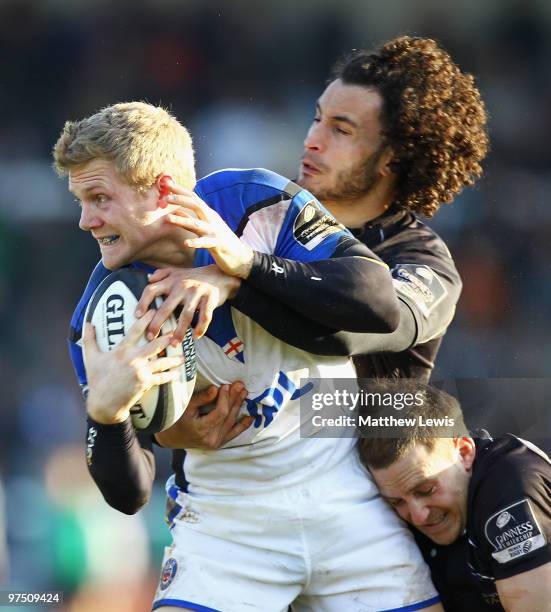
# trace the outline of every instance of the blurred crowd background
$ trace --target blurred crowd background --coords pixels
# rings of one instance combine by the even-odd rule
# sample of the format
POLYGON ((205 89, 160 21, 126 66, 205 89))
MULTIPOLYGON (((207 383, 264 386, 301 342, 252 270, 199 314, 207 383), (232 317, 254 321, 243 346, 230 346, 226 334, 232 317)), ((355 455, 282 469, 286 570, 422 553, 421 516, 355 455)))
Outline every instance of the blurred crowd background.
MULTIPOLYGON (((78 207, 51 169, 50 151, 66 119, 78 119, 111 102, 139 99, 168 106, 193 133, 200 175, 222 167, 264 166, 294 178, 317 96, 321 91, 330 65, 344 50, 372 46, 402 33, 438 38, 462 67, 475 74, 490 114, 491 149, 484 180, 441 210, 430 224, 446 239, 465 283, 457 316, 444 341, 434 379, 541 378, 551 375, 551 207, 549 201, 551 190, 551 4, 546 0, 223 0, 119 0, 0 0, 0 587, 66 591, 65 611, 148 611, 168 533, 161 520, 164 505, 162 482, 167 474, 168 456, 160 454, 158 484, 152 502, 136 517, 124 517, 107 507, 87 476, 82 448, 84 429, 83 407, 64 344, 70 315, 98 254, 94 241, 77 230, 78 207)), ((532 399, 527 397, 510 408, 523 412, 532 399)))

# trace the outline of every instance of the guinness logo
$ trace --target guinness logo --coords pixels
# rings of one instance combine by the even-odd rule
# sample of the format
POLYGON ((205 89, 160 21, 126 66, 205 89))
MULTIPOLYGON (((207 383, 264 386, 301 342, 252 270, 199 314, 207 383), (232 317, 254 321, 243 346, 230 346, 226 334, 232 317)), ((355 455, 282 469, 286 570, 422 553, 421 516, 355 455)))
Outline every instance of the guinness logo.
POLYGON ((512 516, 509 512, 505 511, 506 512, 503 512, 498 516, 496 520, 496 524, 498 528, 503 529, 509 522, 512 518, 512 516))

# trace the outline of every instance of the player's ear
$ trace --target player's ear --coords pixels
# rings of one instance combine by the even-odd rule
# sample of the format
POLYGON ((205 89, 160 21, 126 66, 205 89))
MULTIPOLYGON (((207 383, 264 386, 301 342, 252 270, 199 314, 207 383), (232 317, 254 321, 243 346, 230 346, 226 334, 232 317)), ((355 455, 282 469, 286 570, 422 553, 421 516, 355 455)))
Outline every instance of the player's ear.
POLYGON ((159 192, 158 206, 161 208, 166 208, 167 204, 166 197, 170 193, 170 189, 169 185, 173 180, 171 176, 167 174, 162 173, 157 177, 156 181, 156 185, 159 192))
POLYGON ((387 145, 382 152, 377 163, 379 174, 382 176, 389 176, 395 173, 397 164, 397 160, 394 153, 393 148, 387 145))
POLYGON ((458 450, 461 462, 465 468, 468 472, 472 467, 475 458, 476 452, 476 447, 473 439, 469 436, 464 436, 455 439, 455 443, 458 450))

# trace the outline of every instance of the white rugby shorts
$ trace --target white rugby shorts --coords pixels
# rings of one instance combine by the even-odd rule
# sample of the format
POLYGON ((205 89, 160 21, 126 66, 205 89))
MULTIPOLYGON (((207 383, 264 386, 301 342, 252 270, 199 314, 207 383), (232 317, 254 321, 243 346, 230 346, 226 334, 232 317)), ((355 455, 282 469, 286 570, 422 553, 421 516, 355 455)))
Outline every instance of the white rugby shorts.
POLYGON ((165 550, 160 583, 155 596, 153 610, 173 606, 205 612, 286 612, 290 604, 294 612, 410 611, 423 609, 440 601, 427 568, 407 527, 379 496, 371 479, 353 452, 341 465, 309 482, 273 492, 237 496, 195 495, 179 491, 172 529, 173 545, 165 550))

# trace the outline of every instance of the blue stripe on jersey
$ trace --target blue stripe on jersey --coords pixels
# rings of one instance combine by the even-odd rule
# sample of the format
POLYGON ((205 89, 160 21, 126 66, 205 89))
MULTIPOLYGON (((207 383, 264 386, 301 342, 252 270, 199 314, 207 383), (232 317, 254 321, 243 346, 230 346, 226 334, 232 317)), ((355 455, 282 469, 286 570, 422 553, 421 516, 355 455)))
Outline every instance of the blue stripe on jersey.
POLYGON ((403 607, 384 610, 383 612, 412 612, 426 608, 441 602, 440 596, 436 596, 430 599, 403 607))
POLYGON ((170 530, 171 529, 172 529, 174 525, 174 520, 177 515, 182 511, 182 506, 181 506, 176 502, 175 501, 173 507, 171 510, 165 518, 165 520, 170 530))
POLYGON ((176 607, 185 608, 198 612, 222 612, 216 609, 215 609, 191 602, 177 599, 166 598, 155 601, 151 610, 155 610, 162 606, 172 606, 176 607))

